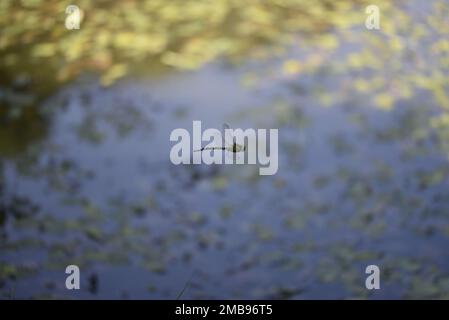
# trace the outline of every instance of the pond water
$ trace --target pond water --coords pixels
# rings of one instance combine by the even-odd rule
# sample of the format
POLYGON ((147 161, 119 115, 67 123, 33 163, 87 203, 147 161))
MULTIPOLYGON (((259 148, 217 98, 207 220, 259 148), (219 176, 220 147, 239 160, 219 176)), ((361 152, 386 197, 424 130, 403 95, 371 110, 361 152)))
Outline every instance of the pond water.
MULTIPOLYGON (((351 54, 365 48, 376 49, 380 45, 365 35, 370 32, 360 25, 349 32, 329 31, 340 43, 337 49, 297 46, 307 40, 300 34, 287 50, 267 58, 232 64, 220 58, 195 71, 174 71, 146 77, 130 75, 107 87, 102 86, 95 75, 86 74, 59 89, 41 103, 42 118, 35 117, 14 129, 13 145, 26 141, 26 145, 2 157, 0 236, 0 291, 3 298, 58 298, 220 299, 286 298, 295 299, 372 298, 449 298, 449 176, 448 155, 441 141, 441 132, 430 125, 434 116, 441 114, 442 105, 433 91, 423 88, 402 86, 404 78, 418 74, 420 61, 430 73, 437 69, 447 79, 449 68, 433 58, 425 41, 412 43, 390 60, 373 60, 374 69, 341 68, 344 60, 357 66, 357 56, 351 54), (204 128, 220 128, 225 122, 236 128, 279 128, 279 170, 275 176, 259 176, 257 165, 173 165, 169 160, 171 131, 176 128, 191 130, 193 120, 201 120, 204 128), (68 291, 65 287, 65 266, 77 264, 81 271, 81 290, 68 291), (367 290, 365 268, 373 263, 381 269, 381 290, 367 290), (316 67, 304 73, 281 72, 283 63, 296 59, 316 67), (390 108, 389 99, 374 89, 380 77, 395 97, 390 108), (414 92, 408 98, 400 95, 407 90, 414 92), (408 60, 407 48, 413 52, 413 60, 408 60)), ((432 5, 425 6, 414 0, 411 5, 396 8, 416 21, 425 20, 432 5)), ((444 35, 429 31, 432 41, 444 39, 444 35)), ((287 71, 296 69, 293 62, 287 65, 287 71)), ((442 92, 448 93, 447 80, 442 92)))

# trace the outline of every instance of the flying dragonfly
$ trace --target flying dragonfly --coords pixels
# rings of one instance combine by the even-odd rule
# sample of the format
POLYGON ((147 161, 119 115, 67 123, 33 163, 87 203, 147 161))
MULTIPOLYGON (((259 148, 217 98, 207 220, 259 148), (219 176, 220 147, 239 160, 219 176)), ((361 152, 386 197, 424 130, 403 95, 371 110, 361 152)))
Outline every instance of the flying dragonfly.
POLYGON ((225 145, 224 147, 204 147, 200 149, 196 150, 193 151, 198 152, 200 152, 206 150, 224 150, 230 153, 236 154, 239 153, 243 152, 247 149, 246 148, 245 146, 237 143, 236 141, 236 137, 231 135, 230 132, 231 129, 227 123, 223 124, 223 128, 222 137, 224 137, 225 145))

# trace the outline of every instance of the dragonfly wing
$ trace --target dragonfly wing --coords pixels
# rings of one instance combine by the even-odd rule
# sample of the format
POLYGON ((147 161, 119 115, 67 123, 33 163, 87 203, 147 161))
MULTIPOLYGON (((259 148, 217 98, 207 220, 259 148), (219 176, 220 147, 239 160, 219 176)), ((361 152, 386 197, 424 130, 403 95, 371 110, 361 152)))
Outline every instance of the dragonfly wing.
POLYGON ((231 130, 228 124, 226 123, 224 123, 223 126, 223 135, 225 142, 225 143, 228 147, 232 147, 235 141, 235 138, 231 135, 230 130, 231 130))

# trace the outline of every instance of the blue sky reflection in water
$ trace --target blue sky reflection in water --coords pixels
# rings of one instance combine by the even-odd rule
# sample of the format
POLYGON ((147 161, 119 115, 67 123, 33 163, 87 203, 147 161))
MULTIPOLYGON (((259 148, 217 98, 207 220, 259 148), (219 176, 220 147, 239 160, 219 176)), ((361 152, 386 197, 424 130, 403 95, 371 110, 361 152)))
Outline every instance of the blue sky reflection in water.
MULTIPOLYGON (((330 30, 323 33, 320 44, 307 47, 289 46, 286 50, 258 60, 250 59, 234 64, 221 58, 193 71, 172 71, 156 76, 126 76, 104 88, 95 75, 83 74, 76 80, 61 87, 38 105, 48 114, 41 137, 28 143, 24 149, 2 156, 0 283, 2 298, 126 298, 175 299, 188 282, 183 298, 449 298, 449 217, 449 175, 445 100, 448 90, 448 63, 444 61, 445 46, 444 37, 435 29, 429 28, 428 40, 438 44, 433 47, 413 38, 410 44, 402 41, 406 34, 388 39, 394 58, 380 63, 362 49, 369 48, 375 51, 379 43, 368 37, 364 25, 346 30, 330 30), (257 166, 173 166, 169 159, 171 131, 176 128, 191 128, 193 120, 201 120, 204 127, 219 128, 226 122, 236 128, 279 128, 279 170, 275 176, 259 176, 257 166), (75 263, 81 267, 82 289, 76 292, 65 290, 65 266, 75 263), (364 269, 368 264, 377 264, 381 270, 381 291, 366 291, 364 269), (434 77, 426 78, 421 65, 434 77)), ((424 9, 415 1, 407 6, 397 4, 402 15, 424 21, 434 2, 424 9)), ((306 43, 307 36, 296 34, 294 43, 306 43)))

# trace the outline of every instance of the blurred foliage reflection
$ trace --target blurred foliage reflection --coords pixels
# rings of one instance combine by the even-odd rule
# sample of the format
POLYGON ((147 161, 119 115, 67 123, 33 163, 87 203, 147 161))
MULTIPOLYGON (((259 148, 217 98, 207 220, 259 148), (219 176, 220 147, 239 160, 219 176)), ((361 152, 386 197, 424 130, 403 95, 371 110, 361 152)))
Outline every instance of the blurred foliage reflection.
POLYGON ((0 10, 0 298, 72 297, 60 281, 61 270, 68 264, 78 264, 86 275, 88 288, 80 293, 81 297, 175 298, 190 279, 186 298, 368 298, 449 298, 448 248, 449 242, 449 69, 448 1, 375 1, 381 10, 381 30, 365 29, 365 6, 372 1, 290 0, 176 0, 75 1, 84 14, 80 30, 65 29, 65 9, 72 1, 2 0, 0 10), (168 159, 170 129, 189 126, 194 118, 220 126, 225 118, 237 125, 280 129, 280 168, 277 176, 261 178, 252 166, 172 166, 168 159), (382 290, 376 293, 365 291, 363 266, 377 262, 382 268, 382 290))

